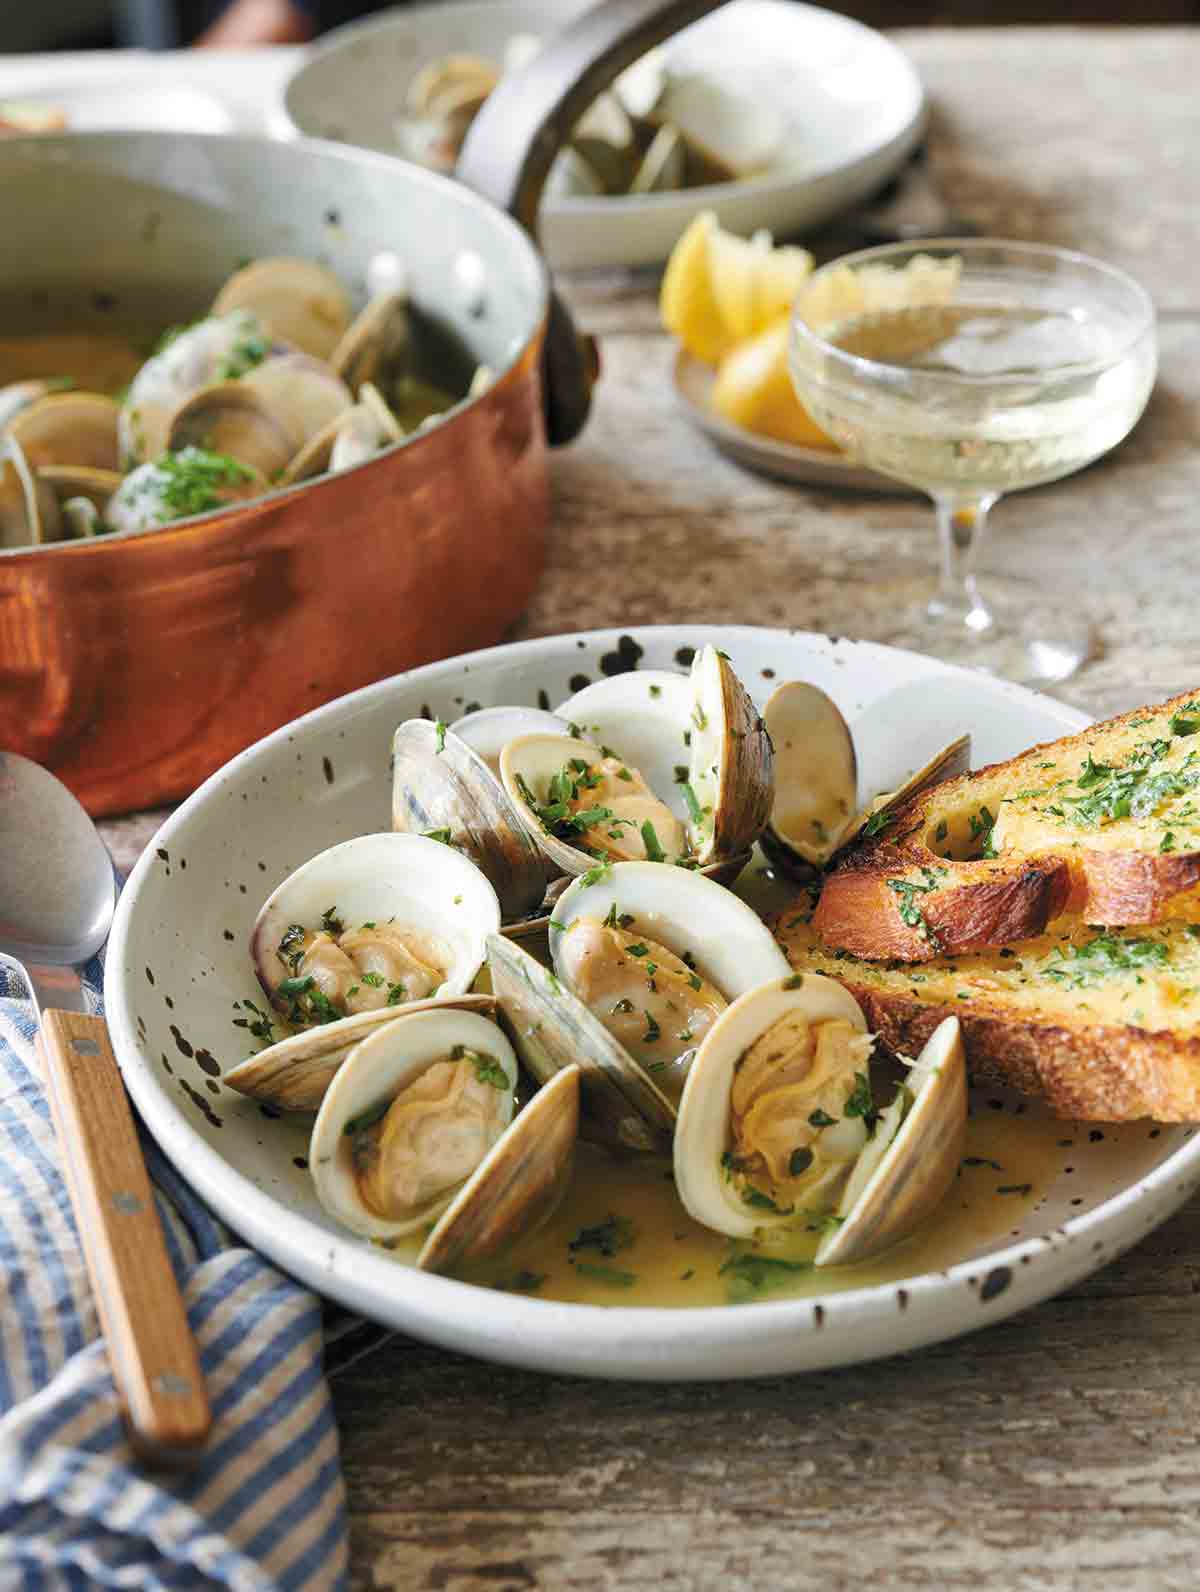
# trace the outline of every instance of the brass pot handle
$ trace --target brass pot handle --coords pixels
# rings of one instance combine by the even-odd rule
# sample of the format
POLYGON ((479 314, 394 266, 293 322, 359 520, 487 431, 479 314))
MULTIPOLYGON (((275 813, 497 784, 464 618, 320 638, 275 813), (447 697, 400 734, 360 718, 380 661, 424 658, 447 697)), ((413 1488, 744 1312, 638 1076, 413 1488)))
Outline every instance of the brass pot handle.
MULTIPOLYGON (((656 44, 719 7, 726 0, 605 0, 553 36, 527 67, 502 79, 471 124, 456 167, 457 178, 518 220, 534 238, 540 199, 552 162, 588 105, 628 66, 656 44)), ((579 334, 567 309, 552 287, 543 362, 547 437, 553 446, 568 442, 578 434, 586 419, 599 364, 593 339, 579 334)))

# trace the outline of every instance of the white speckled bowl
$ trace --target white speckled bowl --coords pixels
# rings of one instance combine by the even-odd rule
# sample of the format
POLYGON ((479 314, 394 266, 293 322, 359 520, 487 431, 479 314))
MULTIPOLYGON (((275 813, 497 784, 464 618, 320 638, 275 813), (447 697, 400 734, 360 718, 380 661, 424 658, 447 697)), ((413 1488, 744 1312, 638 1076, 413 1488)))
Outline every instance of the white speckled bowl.
POLYGON ((1082 725, 1078 712, 1025 690, 897 650, 808 634, 729 626, 687 626, 557 637, 501 647, 429 666, 335 701, 253 746, 212 777, 166 823, 135 869, 120 900, 107 960, 106 999, 113 1039, 130 1092, 167 1155, 224 1220, 294 1275, 345 1305, 414 1335, 480 1356, 554 1372, 666 1380, 751 1376, 853 1363, 941 1340, 1000 1319, 1067 1286, 1123 1251, 1171 1214, 1200 1183, 1200 1143, 1189 1129, 1136 1124, 1097 1136, 1077 1133, 1069 1161, 1038 1205, 1023 1211, 1011 1243, 968 1254, 948 1270, 814 1298, 701 1309, 599 1308, 500 1293, 413 1271, 334 1227, 318 1206, 303 1162, 308 1119, 266 1121, 259 1105, 221 1088, 214 1075, 241 1055, 230 1007, 255 989, 245 946, 256 911, 273 886, 309 856, 343 838, 389 825, 389 741, 396 722, 423 711, 451 720, 472 704, 557 702, 600 673, 631 666, 678 668, 677 652, 711 641, 724 649, 761 704, 776 679, 807 677, 830 692, 855 725, 863 746, 863 790, 883 789, 910 763, 905 750, 972 728, 976 762, 992 761, 1082 725), (904 700, 873 712, 871 706, 897 687, 907 687, 904 700))

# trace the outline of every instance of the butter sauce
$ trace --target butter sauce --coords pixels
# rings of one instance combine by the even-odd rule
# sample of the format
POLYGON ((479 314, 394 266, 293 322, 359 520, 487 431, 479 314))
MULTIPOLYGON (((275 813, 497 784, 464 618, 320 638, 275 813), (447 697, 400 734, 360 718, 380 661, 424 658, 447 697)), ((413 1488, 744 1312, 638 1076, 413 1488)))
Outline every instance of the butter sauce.
MULTIPOLYGON (((572 1182, 560 1206, 543 1227, 494 1260, 461 1275, 463 1280, 545 1299, 602 1306, 699 1307, 762 1300, 815 1297, 856 1288, 899 1283, 922 1272, 943 1270, 1029 1231, 1025 1224, 1072 1160, 1064 1149, 1082 1130, 1009 1096, 997 1110, 995 1090, 979 1089, 972 1093, 966 1152, 956 1183, 933 1217, 910 1238, 876 1260, 860 1266, 815 1269, 810 1265, 822 1232, 815 1220, 810 1230, 764 1232, 758 1241, 736 1242, 700 1226, 687 1216, 676 1196, 669 1162, 652 1157, 619 1161, 596 1146, 580 1142, 572 1182)), ((396 1245, 397 1259, 414 1260, 420 1239, 396 1245)))

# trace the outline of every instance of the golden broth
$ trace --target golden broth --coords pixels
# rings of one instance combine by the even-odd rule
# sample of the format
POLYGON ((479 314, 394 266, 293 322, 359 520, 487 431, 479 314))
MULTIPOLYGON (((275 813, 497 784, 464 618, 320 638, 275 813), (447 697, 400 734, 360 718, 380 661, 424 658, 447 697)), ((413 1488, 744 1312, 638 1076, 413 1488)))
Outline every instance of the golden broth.
POLYGON ((113 332, 51 332, 37 336, 0 338, 0 386, 29 379, 67 379, 79 390, 116 395, 127 386, 146 359, 146 349, 113 332))
MULTIPOLYGON (((736 1241, 702 1227, 687 1215, 676 1195, 669 1162, 654 1157, 619 1161, 594 1145, 580 1142, 572 1181, 563 1202, 547 1224, 495 1259, 462 1274, 463 1280, 559 1301, 597 1305, 685 1307, 816 1296, 873 1285, 894 1283, 923 1272, 943 1270, 986 1248, 1006 1242, 1063 1170, 1064 1145, 1078 1135, 1078 1126, 1014 1104, 998 1111, 989 1102, 994 1096, 982 1091, 972 1098, 965 1157, 955 1184, 930 1220, 910 1238, 875 1260, 855 1267, 813 1268, 811 1262, 821 1235, 818 1230, 763 1230, 758 1241, 736 1241)), ((398 1259, 414 1260, 424 1234, 395 1250, 398 1259)))

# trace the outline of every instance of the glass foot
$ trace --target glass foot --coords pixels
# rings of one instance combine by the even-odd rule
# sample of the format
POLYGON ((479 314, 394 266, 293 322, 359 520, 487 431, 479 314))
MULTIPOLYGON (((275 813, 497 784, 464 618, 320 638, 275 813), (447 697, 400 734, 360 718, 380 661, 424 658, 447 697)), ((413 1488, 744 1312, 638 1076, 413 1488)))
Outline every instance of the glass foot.
POLYGON ((1089 621, 1067 608, 1046 600, 1037 586, 998 577, 980 581, 985 604, 968 613, 940 611, 936 602, 926 604, 904 616, 890 641, 953 664, 970 667, 1030 686, 1057 684, 1075 674, 1096 652, 1096 637, 1089 621))

